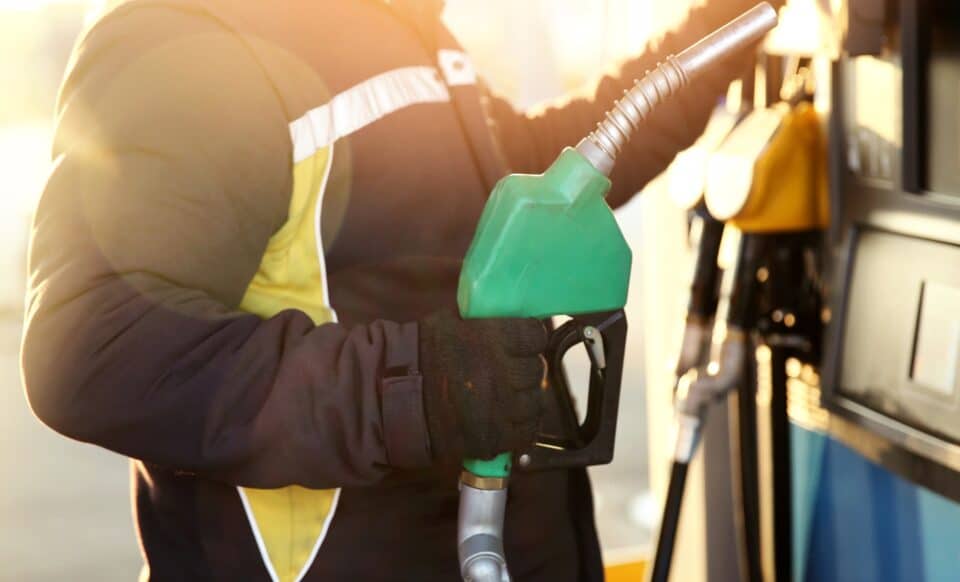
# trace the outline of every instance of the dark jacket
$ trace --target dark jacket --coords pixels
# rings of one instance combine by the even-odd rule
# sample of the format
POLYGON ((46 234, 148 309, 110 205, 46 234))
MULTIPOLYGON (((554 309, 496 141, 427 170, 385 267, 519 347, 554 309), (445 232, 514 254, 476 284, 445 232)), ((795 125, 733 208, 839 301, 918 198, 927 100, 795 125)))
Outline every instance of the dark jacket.
MULTIPOLYGON (((422 407, 402 405, 418 399, 417 319, 439 308, 453 308, 460 263, 489 190, 508 171, 541 172, 562 148, 581 139, 628 84, 668 53, 682 48, 738 12, 728 1, 695 11, 683 28, 599 83, 594 99, 578 99, 529 117, 482 90, 463 51, 436 18, 411 17, 380 1, 134 0, 104 16, 78 45, 60 97, 54 153, 56 163, 37 209, 30 253, 28 308, 22 360, 26 389, 35 414, 60 433, 133 457, 136 521, 150 580, 456 580, 457 467, 431 467, 422 407)), ((506 527, 506 553, 517 581, 595 579, 602 576, 585 472, 564 471, 516 476, 511 485, 506 527)), ((719 94, 741 68, 733 63, 654 115, 635 137, 612 177, 611 205, 624 202, 698 135, 719 94)))

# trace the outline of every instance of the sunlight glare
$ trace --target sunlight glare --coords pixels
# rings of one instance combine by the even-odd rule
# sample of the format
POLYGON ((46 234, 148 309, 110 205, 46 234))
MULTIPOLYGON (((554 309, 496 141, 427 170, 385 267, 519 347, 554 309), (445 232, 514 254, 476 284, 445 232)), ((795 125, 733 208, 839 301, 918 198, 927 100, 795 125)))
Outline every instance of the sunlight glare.
POLYGON ((82 0, 0 0, 0 11, 32 11, 42 9, 48 6, 58 4, 86 4, 90 3, 82 0))

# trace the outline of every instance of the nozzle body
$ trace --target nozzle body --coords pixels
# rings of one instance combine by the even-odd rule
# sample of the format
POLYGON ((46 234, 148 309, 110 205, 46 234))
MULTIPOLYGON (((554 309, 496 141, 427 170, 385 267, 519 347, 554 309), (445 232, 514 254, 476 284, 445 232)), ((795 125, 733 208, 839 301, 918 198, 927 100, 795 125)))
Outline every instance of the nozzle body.
POLYGON ((777 22, 777 13, 768 3, 762 2, 735 19, 677 55, 668 57, 634 84, 606 115, 596 128, 575 147, 594 167, 605 175, 609 175, 612 170, 616 157, 632 134, 657 105, 719 62, 739 52, 760 40, 777 22))

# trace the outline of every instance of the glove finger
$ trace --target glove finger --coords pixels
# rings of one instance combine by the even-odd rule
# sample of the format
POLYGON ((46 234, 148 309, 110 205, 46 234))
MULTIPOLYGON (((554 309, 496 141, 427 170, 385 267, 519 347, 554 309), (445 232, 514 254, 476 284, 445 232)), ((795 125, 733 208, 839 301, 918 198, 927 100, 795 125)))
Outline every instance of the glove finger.
POLYGON ((540 354, 533 357, 515 358, 510 360, 507 371, 509 387, 515 392, 530 391, 539 391, 542 386, 543 380, 545 376, 545 360, 540 354))
POLYGON ((501 449, 513 452, 518 452, 529 449, 535 443, 538 430, 538 425, 530 422, 522 423, 511 423, 510 429, 504 432, 504 436, 501 449))
POLYGON ((513 356, 530 356, 542 353, 546 348, 548 337, 545 325, 539 320, 530 318, 506 320, 502 329, 503 339, 503 348, 506 353, 513 356))
POLYGON ((543 412, 543 394, 539 391, 534 392, 524 392, 516 393, 512 401, 508 415, 509 420, 517 424, 529 424, 538 425, 543 412))

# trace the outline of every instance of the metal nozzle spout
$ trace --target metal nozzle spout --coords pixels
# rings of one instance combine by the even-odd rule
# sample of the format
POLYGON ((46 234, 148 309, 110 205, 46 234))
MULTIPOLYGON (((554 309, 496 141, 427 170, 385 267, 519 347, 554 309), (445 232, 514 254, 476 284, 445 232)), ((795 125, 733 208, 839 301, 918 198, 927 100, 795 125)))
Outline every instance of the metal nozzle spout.
POLYGON ((749 47, 758 41, 777 25, 777 12, 769 3, 762 2, 735 19, 683 51, 676 56, 676 62, 690 80, 695 78, 714 64, 749 47))
POLYGON ((766 2, 762 2, 677 55, 668 57, 634 84, 606 115, 596 128, 575 147, 596 169, 609 176, 617 155, 632 134, 655 107, 718 62, 722 61, 759 41, 777 22, 777 12, 766 2))
POLYGON ((507 492, 506 488, 481 489, 461 481, 460 508, 458 522, 458 552, 462 577, 465 582, 510 582, 503 547, 503 523, 507 492))

